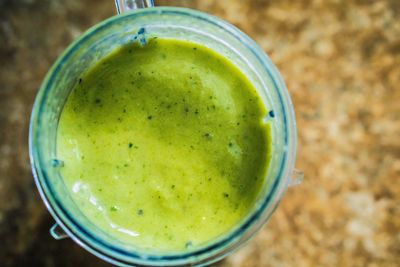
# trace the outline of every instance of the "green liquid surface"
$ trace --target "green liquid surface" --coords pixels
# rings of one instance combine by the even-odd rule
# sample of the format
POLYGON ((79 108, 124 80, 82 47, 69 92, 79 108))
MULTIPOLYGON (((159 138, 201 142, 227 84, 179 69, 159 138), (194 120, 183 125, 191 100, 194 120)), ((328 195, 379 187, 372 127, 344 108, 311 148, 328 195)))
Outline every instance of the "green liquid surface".
POLYGON ((170 39, 152 39, 144 46, 133 44, 124 46, 101 60, 84 74, 69 96, 62 112, 59 124, 57 146, 58 158, 65 161, 61 173, 78 207, 86 217, 107 234, 142 249, 156 251, 178 251, 202 245, 228 232, 244 218, 254 206, 257 197, 263 187, 271 150, 270 127, 262 122, 267 112, 254 87, 242 72, 227 59, 210 49, 198 44, 170 39))

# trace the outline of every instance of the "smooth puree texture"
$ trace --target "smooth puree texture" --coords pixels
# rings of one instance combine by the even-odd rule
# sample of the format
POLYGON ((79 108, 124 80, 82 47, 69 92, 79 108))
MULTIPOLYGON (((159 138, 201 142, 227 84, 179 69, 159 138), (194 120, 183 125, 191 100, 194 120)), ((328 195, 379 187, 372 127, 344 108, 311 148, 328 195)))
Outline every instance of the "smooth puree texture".
POLYGON ((156 251, 178 251, 201 245, 229 231, 249 213, 264 182, 270 156, 270 128, 261 120, 268 114, 254 87, 240 70, 227 59, 210 49, 198 44, 178 40, 153 38, 146 45, 132 44, 115 51, 92 67, 79 81, 67 100, 59 122, 58 141, 58 157, 65 162, 61 173, 77 205, 86 216, 103 231, 120 240, 134 245, 141 249, 156 251))

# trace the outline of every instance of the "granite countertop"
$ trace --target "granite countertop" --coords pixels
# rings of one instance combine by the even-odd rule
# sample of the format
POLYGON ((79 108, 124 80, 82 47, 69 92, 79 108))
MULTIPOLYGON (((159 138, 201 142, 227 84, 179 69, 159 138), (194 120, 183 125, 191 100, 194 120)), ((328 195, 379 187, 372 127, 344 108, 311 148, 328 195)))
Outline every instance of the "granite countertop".
MULTIPOLYGON (((238 0, 231 1, 193 0, 170 1, 164 0, 157 3, 196 8, 221 17, 237 26, 256 40, 269 55, 285 77, 296 111, 299 133, 298 168, 305 171, 305 180, 301 186, 290 189, 269 223, 244 247, 217 265, 222 266, 399 266, 400 258, 400 36, 400 0, 379 1, 343 0, 290 1, 238 0)), ((114 1, 76 0, 0 0, 0 262, 0 266, 110 266, 85 251, 70 240, 54 241, 47 232, 53 222, 37 192, 30 169, 27 144, 29 116, 36 92, 49 67, 70 42, 90 26, 114 14, 114 1)))

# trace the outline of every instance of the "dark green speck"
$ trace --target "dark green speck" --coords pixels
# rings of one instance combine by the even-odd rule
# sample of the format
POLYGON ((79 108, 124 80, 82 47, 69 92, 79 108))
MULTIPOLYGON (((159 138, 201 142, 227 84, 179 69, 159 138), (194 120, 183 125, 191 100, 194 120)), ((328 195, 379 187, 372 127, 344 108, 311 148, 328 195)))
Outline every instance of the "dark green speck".
POLYGON ((119 209, 115 206, 112 206, 110 209, 110 211, 114 211, 113 212, 118 210, 119 209))

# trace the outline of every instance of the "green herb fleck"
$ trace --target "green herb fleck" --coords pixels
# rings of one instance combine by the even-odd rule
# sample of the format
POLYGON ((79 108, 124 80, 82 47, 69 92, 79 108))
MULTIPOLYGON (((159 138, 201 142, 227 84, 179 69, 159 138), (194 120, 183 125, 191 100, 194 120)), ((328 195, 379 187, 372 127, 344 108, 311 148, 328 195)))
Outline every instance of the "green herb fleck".
POLYGON ((185 248, 187 248, 187 249, 192 247, 193 245, 192 241, 189 241, 185 243, 185 248))
POLYGON ((205 133, 204 136, 206 139, 211 140, 212 140, 212 135, 209 133, 205 133))
POLYGON ((110 209, 110 211, 114 211, 112 212, 118 211, 118 210, 117 206, 112 206, 110 209))

